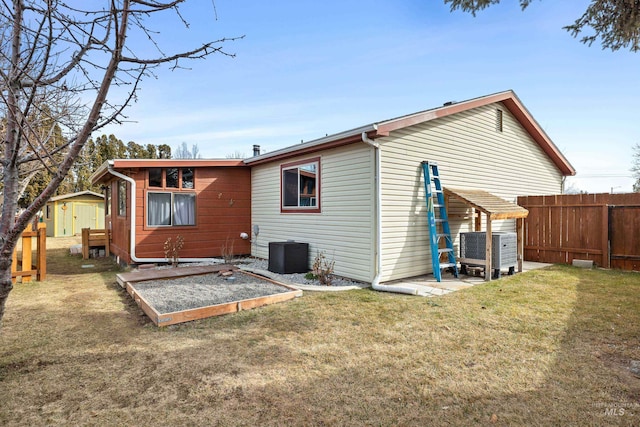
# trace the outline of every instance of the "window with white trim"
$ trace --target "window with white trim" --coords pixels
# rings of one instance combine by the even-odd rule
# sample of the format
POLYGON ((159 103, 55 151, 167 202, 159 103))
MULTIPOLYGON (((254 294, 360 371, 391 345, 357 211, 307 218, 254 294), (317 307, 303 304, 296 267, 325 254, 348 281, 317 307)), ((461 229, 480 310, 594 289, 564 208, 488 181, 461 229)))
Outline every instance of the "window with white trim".
POLYGON ((320 166, 319 157, 311 160, 287 164, 281 166, 281 187, 282 211, 301 212, 320 212, 319 187, 320 179, 320 166))
POLYGON ((147 194, 147 207, 146 214, 148 226, 192 226, 196 224, 195 217, 196 208, 195 203, 196 197, 195 193, 179 192, 155 192, 149 191, 147 194))

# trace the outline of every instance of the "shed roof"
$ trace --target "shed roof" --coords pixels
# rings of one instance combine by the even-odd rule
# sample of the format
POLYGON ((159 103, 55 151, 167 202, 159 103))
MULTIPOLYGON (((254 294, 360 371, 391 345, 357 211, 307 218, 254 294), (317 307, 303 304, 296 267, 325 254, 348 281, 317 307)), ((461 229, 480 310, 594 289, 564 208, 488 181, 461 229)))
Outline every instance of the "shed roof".
POLYGON ((575 175, 576 171, 512 90, 505 91, 481 97, 459 102, 450 102, 442 106, 399 117, 377 122, 314 140, 270 152, 244 160, 245 164, 256 165, 299 155, 307 154, 334 147, 345 145, 362 141, 362 134, 365 133, 371 139, 387 136, 393 131, 494 103, 501 102, 511 113, 552 161, 563 175, 575 175))
POLYGON ((60 195, 53 197, 48 200, 52 201, 56 201, 69 199, 77 197, 86 196, 90 196, 98 198, 102 200, 104 197, 103 195, 92 191, 87 190, 79 192, 64 194, 65 195, 60 195))
POLYGON ((490 220, 524 218, 528 217, 528 210, 516 204, 503 199, 484 190, 466 189, 461 189, 445 187, 444 190, 445 195, 454 197, 462 201, 487 215, 490 220))

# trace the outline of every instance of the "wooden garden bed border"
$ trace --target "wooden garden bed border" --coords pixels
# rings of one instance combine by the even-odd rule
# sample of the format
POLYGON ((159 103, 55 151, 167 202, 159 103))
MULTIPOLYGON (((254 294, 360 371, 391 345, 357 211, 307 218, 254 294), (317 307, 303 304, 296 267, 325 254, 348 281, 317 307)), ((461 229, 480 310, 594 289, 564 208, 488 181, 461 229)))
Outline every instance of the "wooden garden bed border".
POLYGON ((302 291, 274 280, 245 271, 241 271, 236 267, 227 265, 223 266, 210 266, 186 267, 138 272, 141 274, 131 273, 126 273, 117 276, 118 283, 125 289, 143 311, 152 321, 157 326, 165 326, 222 315, 255 308, 267 305, 287 301, 302 296, 302 291), (153 307, 135 288, 135 283, 150 280, 158 280, 213 273, 229 269, 235 270, 243 274, 289 289, 288 292, 235 301, 169 313, 158 313, 153 307))

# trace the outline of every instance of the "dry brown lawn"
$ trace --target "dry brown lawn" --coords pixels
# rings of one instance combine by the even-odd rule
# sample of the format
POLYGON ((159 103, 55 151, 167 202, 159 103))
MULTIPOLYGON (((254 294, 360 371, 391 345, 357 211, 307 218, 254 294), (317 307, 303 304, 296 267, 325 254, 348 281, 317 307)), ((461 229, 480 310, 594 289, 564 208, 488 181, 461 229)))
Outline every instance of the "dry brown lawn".
POLYGON ((640 357, 640 274, 557 267, 513 276, 442 297, 429 299, 362 290, 342 293, 308 293, 291 302, 161 329, 154 326, 115 282, 116 266, 107 260, 83 260, 66 255, 66 250, 50 250, 48 281, 17 285, 9 299, 0 338, 0 425, 250 425, 394 426, 399 425, 516 425, 539 426, 640 425, 640 380, 635 366, 640 357))

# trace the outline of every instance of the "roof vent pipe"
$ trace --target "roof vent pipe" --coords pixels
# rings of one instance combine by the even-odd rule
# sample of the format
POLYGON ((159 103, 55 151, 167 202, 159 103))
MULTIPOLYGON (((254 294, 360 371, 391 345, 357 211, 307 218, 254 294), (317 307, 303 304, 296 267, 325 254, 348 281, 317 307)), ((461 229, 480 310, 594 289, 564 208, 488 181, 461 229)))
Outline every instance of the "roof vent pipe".
POLYGON ((253 145, 253 156, 259 156, 260 154, 260 145, 253 145))

